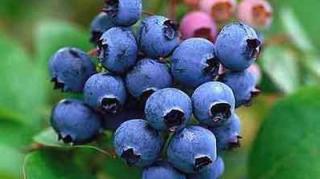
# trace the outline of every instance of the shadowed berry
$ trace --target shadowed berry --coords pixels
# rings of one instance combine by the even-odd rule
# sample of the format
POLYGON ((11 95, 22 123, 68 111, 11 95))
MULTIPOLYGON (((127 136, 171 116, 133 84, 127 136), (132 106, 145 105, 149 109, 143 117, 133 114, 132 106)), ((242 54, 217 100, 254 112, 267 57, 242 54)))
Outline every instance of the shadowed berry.
POLYGON ((143 170, 142 179, 186 179, 185 175, 180 172, 174 168, 168 163, 163 161, 159 162, 158 162, 148 167, 143 170))
POLYGON ((95 45, 97 45, 103 33, 111 28, 117 26, 112 22, 111 17, 112 16, 109 16, 105 13, 100 13, 95 17, 91 23, 91 36, 90 41, 95 45))
POLYGON ((133 69, 133 70, 128 73, 126 77, 126 85, 131 95, 137 98, 142 97, 147 97, 157 90, 170 87, 172 84, 172 78, 169 72, 169 70, 166 64, 161 63, 151 59, 141 59, 137 64, 133 69))
POLYGON ((102 130, 101 122, 101 118, 90 108, 80 101, 71 99, 66 99, 61 101, 53 108, 51 116, 51 124, 54 130, 57 132, 59 139, 66 143, 75 144, 81 144, 89 142, 93 140, 102 130))
POLYGON ((234 113, 229 121, 229 122, 222 126, 211 128, 210 129, 214 134, 216 138, 217 142, 217 146, 218 150, 230 150, 235 148, 240 147, 240 140, 242 137, 240 136, 241 122, 238 116, 234 113))
POLYGON ((96 73, 94 64, 89 56, 84 52, 79 49, 67 47, 68 48, 63 48, 57 51, 51 58, 49 62, 49 71, 51 80, 54 84, 54 89, 60 89, 64 92, 82 92, 85 83, 90 76, 96 73))
POLYGON ((114 24, 118 25, 119 26, 130 26, 134 24, 139 20, 142 13, 142 1, 140 0, 105 0, 105 8, 102 10, 110 16, 114 24))

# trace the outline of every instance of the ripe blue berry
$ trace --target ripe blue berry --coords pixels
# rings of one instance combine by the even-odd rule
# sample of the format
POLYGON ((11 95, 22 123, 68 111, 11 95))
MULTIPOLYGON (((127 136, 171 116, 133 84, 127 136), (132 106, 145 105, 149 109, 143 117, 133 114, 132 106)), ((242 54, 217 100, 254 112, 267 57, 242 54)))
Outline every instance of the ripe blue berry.
POLYGON ((219 179, 222 175, 224 171, 224 164, 223 160, 219 155, 218 157, 211 167, 199 173, 191 175, 187 178, 192 179, 219 179))
POLYGON ((102 65, 110 71, 116 73, 124 73, 128 71, 128 70, 135 65, 137 59, 138 49, 136 41, 134 36, 132 32, 128 29, 118 27, 114 27, 105 32, 100 39, 98 46, 99 48, 99 57, 101 61, 102 65))
POLYGON ((217 142, 217 146, 218 150, 230 150, 237 147, 240 147, 240 143, 241 135, 240 137, 241 123, 239 117, 234 113, 229 121, 229 122, 222 126, 211 128, 210 129, 214 134, 216 138, 217 142))
POLYGON ((231 89, 226 85, 220 82, 207 82, 198 87, 193 94, 192 98, 194 113, 199 122, 206 125, 211 126, 219 126, 227 122, 231 115, 234 111, 235 107, 235 100, 234 95, 231 89))
POLYGON ((150 127, 145 120, 139 119, 133 119, 135 120, 130 120, 123 123, 120 126, 116 131, 114 137, 114 147, 117 155, 126 161, 128 165, 132 165, 136 166, 143 167, 150 165, 157 160, 160 154, 163 143, 163 140, 159 132, 150 127))
POLYGON ((179 45, 175 50, 171 58, 172 60, 172 74, 175 80, 179 83, 185 86, 194 88, 206 82, 214 79, 218 75, 219 67, 219 61, 215 58, 214 51, 214 45, 209 41, 205 39, 199 38, 192 38, 186 40, 179 45))
POLYGON ((242 23, 231 23, 233 24, 226 25, 221 31, 218 36, 215 44, 216 46, 216 54, 222 64, 227 68, 233 71, 240 71, 244 70, 250 66, 258 56, 260 50, 261 42, 254 29, 242 23))
POLYGON ((127 97, 126 92, 125 86, 123 81, 120 77, 116 76, 112 76, 111 74, 107 73, 101 73, 93 75, 89 78, 85 85, 84 92, 84 94, 85 102, 94 108, 108 113, 117 113, 120 107, 124 105, 127 97))
POLYGON ((146 118, 150 125, 156 129, 161 131, 165 130, 174 131, 183 128, 190 120, 192 113, 192 105, 191 100, 188 95, 181 91, 177 89, 173 88, 164 88, 166 89, 159 90, 152 94, 148 99, 145 106, 145 110, 146 118))
POLYGON ((89 142, 97 136, 100 132, 102 127, 101 122, 100 116, 99 116, 89 107, 82 102, 77 100, 70 99, 66 99, 61 101, 53 108, 51 116, 51 124, 54 129, 58 135, 58 138, 62 140, 66 143, 75 144, 81 144, 89 142))
POLYGON ((112 21, 111 16, 109 16, 105 13, 100 13, 95 17, 91 23, 91 37, 90 41, 94 44, 97 45, 103 33, 111 28, 116 26, 112 21))
POLYGON ((126 79, 126 85, 131 95, 137 98, 142 96, 144 95, 151 94, 157 90, 169 87, 172 85, 172 78, 166 65, 151 59, 141 59, 137 64, 132 71, 127 74, 126 79))
POLYGON ((81 92, 83 89, 85 83, 90 76, 96 73, 94 64, 89 56, 84 52, 79 49, 75 48, 71 48, 67 47, 68 48, 63 48, 57 51, 51 58, 49 62, 49 69, 51 80, 54 84, 54 89, 60 89, 65 92, 81 92))
POLYGON ((181 131, 175 134, 171 140, 167 150, 168 161, 175 167, 180 170, 186 173, 196 173, 209 168, 211 164, 215 161, 217 156, 216 145, 216 141, 215 137, 212 132, 206 129, 199 126, 190 126, 192 127, 185 128, 181 131))
POLYGON ((172 21, 165 17, 161 16, 151 16, 144 19, 141 23, 141 25, 138 37, 139 48, 147 57, 152 58, 166 57, 170 55, 174 49, 178 46, 180 41, 179 38, 178 26, 172 21))
POLYGON ((113 23, 117 24, 119 26, 130 26, 136 23, 139 19, 142 13, 142 1, 140 0, 105 0, 105 3, 106 7, 102 10, 106 13, 110 16, 111 16, 113 23))
POLYGON ((169 163, 161 161, 162 162, 158 162, 148 167, 143 170, 142 179, 186 179, 185 175, 181 173, 171 166, 169 163))
POLYGON ((240 107, 242 105, 250 105, 252 101, 253 97, 259 95, 260 91, 255 87, 256 85, 256 79, 253 73, 251 73, 247 70, 246 70, 242 72, 230 72, 225 74, 221 76, 219 80, 229 86, 232 90, 234 94, 236 102, 236 107, 240 107))

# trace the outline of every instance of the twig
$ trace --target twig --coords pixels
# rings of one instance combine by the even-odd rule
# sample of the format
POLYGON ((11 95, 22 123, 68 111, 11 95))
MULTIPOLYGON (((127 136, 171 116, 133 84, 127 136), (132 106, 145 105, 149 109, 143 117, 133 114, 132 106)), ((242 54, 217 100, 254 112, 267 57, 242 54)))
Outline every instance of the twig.
POLYGON ((170 0, 169 4, 168 15, 169 16, 171 20, 176 20, 176 16, 177 4, 178 3, 177 0, 170 0))

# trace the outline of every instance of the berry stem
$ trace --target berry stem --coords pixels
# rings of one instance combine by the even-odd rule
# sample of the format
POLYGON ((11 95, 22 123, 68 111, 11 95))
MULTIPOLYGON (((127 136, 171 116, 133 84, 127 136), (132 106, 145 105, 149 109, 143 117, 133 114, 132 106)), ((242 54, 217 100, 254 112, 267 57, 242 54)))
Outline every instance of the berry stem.
POLYGON ((89 55, 93 57, 97 57, 98 55, 98 53, 99 49, 97 48, 95 48, 90 50, 86 53, 89 55))

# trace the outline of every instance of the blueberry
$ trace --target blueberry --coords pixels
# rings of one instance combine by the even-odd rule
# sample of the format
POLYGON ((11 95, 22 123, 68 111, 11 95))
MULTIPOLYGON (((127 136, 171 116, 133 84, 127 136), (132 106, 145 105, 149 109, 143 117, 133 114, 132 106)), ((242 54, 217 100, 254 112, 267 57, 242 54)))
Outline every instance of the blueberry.
POLYGON ((142 13, 142 1, 140 0, 105 0, 105 4, 106 6, 103 11, 113 18, 112 19, 113 23, 114 23, 119 26, 130 26, 134 24, 139 20, 142 13))
POLYGON ((161 16, 150 16, 145 19, 141 22, 141 26, 139 31, 138 40, 140 50, 149 58, 155 58, 166 57, 170 55, 175 48, 179 45, 180 41, 179 37, 178 26, 171 20, 165 17, 161 16))
POLYGON ((223 124, 227 122, 231 115, 234 111, 235 107, 235 98, 233 93, 231 89, 226 85, 220 82, 207 82, 198 87, 193 93, 192 98, 194 113, 199 122, 206 125, 213 126, 218 126, 223 124))
POLYGON ((137 59, 138 49, 136 41, 134 36, 132 32, 128 29, 118 27, 114 27, 105 32, 100 39, 98 46, 99 48, 99 57, 103 66, 112 72, 122 74, 126 72, 135 65, 137 59))
POLYGON ((192 105, 191 100, 188 95, 181 91, 177 89, 173 88, 166 88, 157 91, 151 95, 148 99, 146 103, 145 109, 145 113, 147 121, 149 122, 151 126, 158 130, 164 131, 165 130, 174 131, 183 128, 190 120, 192 113, 192 105))
POLYGON ((117 113, 120 107, 124 105, 126 100, 126 91, 125 86, 123 81, 120 77, 116 76, 113 76, 109 73, 100 73, 94 75, 89 78, 85 85, 84 92, 84 94, 85 102, 94 108, 108 113, 117 113))
POLYGON ((200 172, 210 167, 211 164, 215 161, 217 156, 216 145, 216 141, 215 137, 212 132, 206 129, 199 126, 190 126, 192 127, 185 128, 181 131, 175 134, 172 138, 169 144, 167 151, 168 160, 173 166, 182 171, 186 173, 195 173, 200 172))
POLYGON ((178 171, 174 168, 168 163, 163 161, 159 162, 158 162, 148 167, 143 170, 142 179, 186 179, 185 175, 178 171))
POLYGON ((242 23, 231 23, 233 24, 226 25, 221 31, 218 36, 215 44, 216 46, 216 54, 217 56, 225 67, 233 71, 240 71, 244 70, 250 66, 254 62, 258 55, 260 50, 261 42, 254 29, 242 23))
POLYGON ((73 144, 81 144, 89 142, 93 140, 101 131, 102 126, 101 125, 101 118, 89 107, 82 102, 77 100, 70 99, 66 99, 61 101, 53 108, 51 116, 51 125, 58 135, 59 139, 63 140, 63 142, 73 144))
POLYGON ((223 160, 219 155, 216 160, 211 167, 197 174, 190 175, 188 178, 189 179, 217 179, 221 177, 224 171, 225 166, 223 160))
POLYGON ((65 92, 81 92, 83 89, 85 83, 90 76, 96 73, 95 66, 88 55, 84 52, 79 49, 75 48, 66 47, 59 50, 52 56, 49 62, 49 71, 51 78, 51 80, 54 84, 54 89, 60 89, 65 92))
POLYGON ((184 86, 189 87, 195 88, 203 83, 213 80, 218 74, 219 68, 219 61, 215 58, 214 51, 214 45, 209 41, 205 39, 199 38, 192 38, 184 41, 180 45, 174 52, 171 58, 172 60, 172 67, 171 71, 173 76, 176 81, 184 86))
POLYGON ((159 132, 150 127, 145 120, 139 119, 135 119, 124 122, 119 127, 116 131, 114 137, 114 147, 117 155, 126 161, 129 166, 135 166, 144 167, 150 165, 156 161, 160 154, 163 143, 163 140, 159 132))
POLYGON ((128 96, 128 99, 127 99, 125 104, 119 112, 115 114, 109 113, 105 114, 104 117, 103 123, 104 129, 115 131, 123 122, 133 119, 139 119, 144 118, 144 112, 143 108, 140 104, 139 101, 130 96, 128 96))
POLYGON ((127 74, 126 79, 126 85, 130 94, 137 98, 143 96, 150 95, 157 90, 169 87, 172 85, 172 78, 166 65, 151 59, 141 59, 137 64, 132 71, 127 74))
POLYGON ((111 28, 116 26, 112 21, 111 16, 109 16, 105 13, 100 13, 95 17, 91 23, 91 37, 90 41, 94 44, 97 45, 99 41, 99 40, 103 33, 111 28))
POLYGON ((224 75, 220 76, 219 80, 229 86, 232 90, 235 96, 236 103, 236 107, 240 107, 242 105, 250 105, 252 101, 253 97, 259 95, 260 91, 255 87, 256 85, 256 78, 253 73, 252 73, 247 70, 246 70, 242 72, 233 72, 225 73, 224 75))
POLYGON ((241 123, 239 117, 234 113, 228 123, 225 124, 221 126, 217 127, 210 128, 210 129, 214 134, 216 138, 218 151, 219 150, 230 150, 237 147, 240 147, 240 143, 241 135, 240 137, 241 123))

